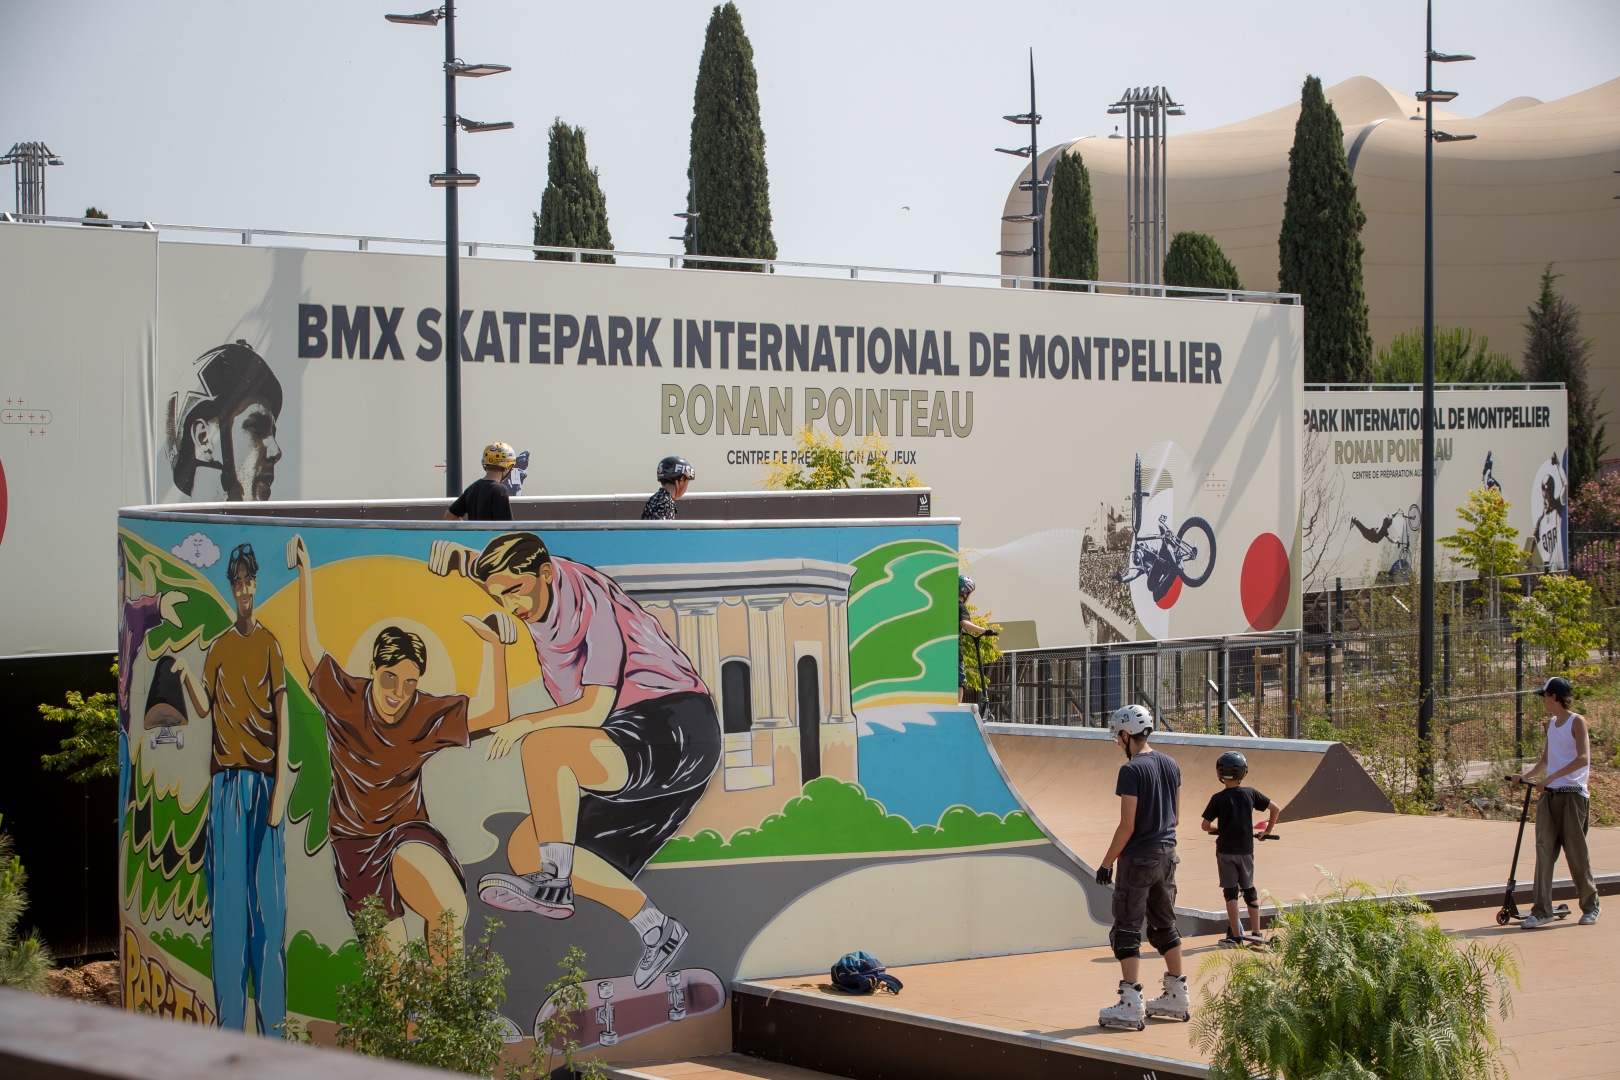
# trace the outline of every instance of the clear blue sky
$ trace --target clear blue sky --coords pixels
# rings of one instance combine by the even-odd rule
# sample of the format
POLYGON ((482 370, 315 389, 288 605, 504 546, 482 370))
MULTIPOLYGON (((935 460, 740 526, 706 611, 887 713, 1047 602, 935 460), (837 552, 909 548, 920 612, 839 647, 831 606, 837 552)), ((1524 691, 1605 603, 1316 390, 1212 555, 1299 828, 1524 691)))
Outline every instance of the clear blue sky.
MULTIPOLYGON (((1022 133, 999 116, 1027 108, 1026 49, 1035 45, 1043 144, 1112 129, 1104 109, 1126 86, 1164 83, 1187 105, 1186 130, 1226 124, 1292 101, 1306 73, 1332 83, 1363 74, 1412 92, 1422 83, 1423 7, 1417 2, 1209 4, 1172 0, 1147 7, 1032 0, 1019 4, 744 1, 741 6, 758 64, 776 236, 783 259, 995 271, 1000 206, 1018 163, 992 149, 1016 143, 1022 133)), ((200 224, 442 237, 442 197, 425 180, 442 166, 442 33, 383 22, 384 11, 415 11, 429 0, 246 3, 193 0, 52 3, 0 0, 0 146, 43 139, 68 163, 48 173, 49 210, 60 215, 94 204, 119 217, 200 224)), ((568 4, 522 0, 470 0, 457 10, 461 56, 511 64, 513 73, 461 83, 463 116, 517 121, 516 131, 462 137, 462 167, 485 177, 462 201, 464 238, 526 243, 545 180, 545 132, 554 115, 587 128, 590 159, 599 169, 618 248, 673 252, 684 195, 693 84, 711 4, 686 0, 568 4)), ((1436 47, 1481 57, 1443 70, 1443 86, 1463 92, 1452 108, 1469 117, 1522 94, 1550 100, 1619 76, 1620 5, 1610 0, 1545 0, 1533 6, 1496 0, 1441 0, 1436 47)))

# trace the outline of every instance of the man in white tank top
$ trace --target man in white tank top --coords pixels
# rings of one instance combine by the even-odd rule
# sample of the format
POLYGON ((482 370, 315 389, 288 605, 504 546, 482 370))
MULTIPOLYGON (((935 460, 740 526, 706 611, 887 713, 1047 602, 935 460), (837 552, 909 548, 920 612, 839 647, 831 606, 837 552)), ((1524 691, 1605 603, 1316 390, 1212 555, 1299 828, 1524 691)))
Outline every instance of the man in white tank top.
POLYGON ((1592 874, 1586 838, 1589 822, 1590 802, 1587 784, 1590 760, 1590 745, 1585 717, 1571 712, 1572 686, 1565 678, 1549 678, 1540 691, 1547 714, 1545 748, 1530 769, 1514 777, 1520 781, 1546 770, 1536 810, 1536 864, 1533 909, 1521 925, 1528 930, 1545 923, 1552 918, 1552 887, 1555 863, 1561 849, 1578 892, 1582 913, 1580 925, 1594 925, 1600 914, 1599 899, 1592 874))

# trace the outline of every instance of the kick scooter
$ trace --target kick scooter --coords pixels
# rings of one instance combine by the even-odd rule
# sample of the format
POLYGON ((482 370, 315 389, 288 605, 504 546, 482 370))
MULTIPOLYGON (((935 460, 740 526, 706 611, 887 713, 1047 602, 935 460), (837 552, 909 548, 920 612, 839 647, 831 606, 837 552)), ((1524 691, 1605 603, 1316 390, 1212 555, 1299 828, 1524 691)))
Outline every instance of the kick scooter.
MULTIPOLYGON (((1522 921, 1526 916, 1520 912, 1514 896, 1516 885, 1516 869, 1531 798, 1534 792, 1534 785, 1519 779, 1526 789, 1520 816, 1518 834, 1502 907, 1496 915, 1496 923, 1500 926, 1505 926, 1511 921, 1522 921)), ((1559 904, 1553 910, 1553 918, 1561 920, 1571 914, 1567 904, 1559 904)), ((1514 777, 1504 776, 1505 781, 1514 782, 1514 777)))

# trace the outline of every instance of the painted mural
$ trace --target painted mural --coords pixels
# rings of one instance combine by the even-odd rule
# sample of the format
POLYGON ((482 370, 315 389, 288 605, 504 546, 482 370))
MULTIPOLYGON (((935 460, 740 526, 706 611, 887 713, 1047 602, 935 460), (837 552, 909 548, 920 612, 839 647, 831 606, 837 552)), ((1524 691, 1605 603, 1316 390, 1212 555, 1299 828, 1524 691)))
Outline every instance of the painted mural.
POLYGON ((379 897, 396 938, 423 934, 448 910, 475 936, 487 917, 504 922, 495 944, 510 965, 505 1011, 515 1039, 532 1037, 556 962, 571 944, 585 949, 592 986, 622 1007, 642 995, 682 999, 663 1022, 591 1035, 607 1061, 729 1050, 728 985, 733 978, 818 972, 850 948, 870 948, 893 964, 1095 943, 1104 935, 1087 913, 1082 869, 1049 840, 1004 781, 972 714, 955 704, 955 524, 694 529, 561 527, 511 532, 474 525, 374 528, 135 511, 122 515, 118 543, 123 773, 120 824, 125 999, 178 1018, 271 1035, 289 1017, 329 1039, 337 1016, 337 988, 355 978, 359 957, 351 920, 367 896, 379 897))

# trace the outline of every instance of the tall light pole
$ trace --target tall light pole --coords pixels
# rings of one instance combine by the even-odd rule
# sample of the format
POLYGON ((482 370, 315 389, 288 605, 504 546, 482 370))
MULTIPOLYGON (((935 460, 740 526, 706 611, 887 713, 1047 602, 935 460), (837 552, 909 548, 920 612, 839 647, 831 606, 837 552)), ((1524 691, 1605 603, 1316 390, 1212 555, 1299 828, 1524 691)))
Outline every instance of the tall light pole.
POLYGON ((16 211, 17 215, 42 216, 46 215, 45 186, 45 167, 65 164, 42 142, 25 142, 16 144, 0 159, 0 164, 14 164, 16 195, 16 211))
MULTIPOLYGON (((1033 240, 1031 247, 1019 250, 1000 250, 997 255, 1016 257, 1033 257, 1033 277, 1044 277, 1043 229, 1041 223, 1043 216, 1041 192, 1051 184, 1038 176, 1038 127, 1042 118, 1036 110, 1036 92, 1033 65, 1033 51, 1031 47, 1029 61, 1030 83, 1030 105, 1028 113, 1003 116, 1006 121, 1021 125, 1028 125, 1031 129, 1029 146, 1014 149, 996 148, 997 152, 1028 158, 1030 162, 1030 178, 1020 182, 1019 189, 1031 191, 1031 209, 1029 214, 1004 216, 1002 220, 1015 223, 1028 221, 1032 224, 1033 240)), ((1034 286, 1041 289, 1043 284, 1037 281, 1034 286)))
POLYGON ((1165 87, 1130 88, 1108 108, 1108 114, 1127 115, 1127 280, 1132 283, 1162 284, 1162 266, 1167 247, 1167 133, 1169 116, 1185 116, 1184 104, 1174 102, 1165 87))
POLYGON ((476 174, 460 172, 457 165, 457 128, 473 133, 514 128, 512 121, 483 123, 460 117, 457 111, 455 78, 478 77, 510 71, 508 66, 496 64, 468 64, 456 57, 454 33, 454 0, 447 0, 443 7, 411 15, 386 14, 387 21, 405 25, 436 26, 443 20, 445 28, 445 172, 430 175, 430 185, 446 189, 446 304, 443 354, 446 366, 446 491, 452 497, 461 493, 461 422, 459 239, 458 188, 476 186, 481 178, 476 174))
POLYGON ((1425 218, 1423 400, 1420 566, 1421 583, 1419 641, 1419 701, 1418 722, 1419 756, 1418 795, 1422 800, 1432 798, 1433 771, 1430 751, 1432 744, 1434 652, 1434 528, 1434 278, 1433 149, 1435 143, 1472 140, 1475 135, 1453 135, 1435 130, 1433 123, 1433 103, 1452 101, 1458 93, 1433 89, 1433 64, 1473 60, 1471 55, 1437 53, 1433 47, 1432 22, 1432 0, 1428 0, 1427 11, 1425 89, 1416 96, 1424 105, 1425 131, 1425 218))

